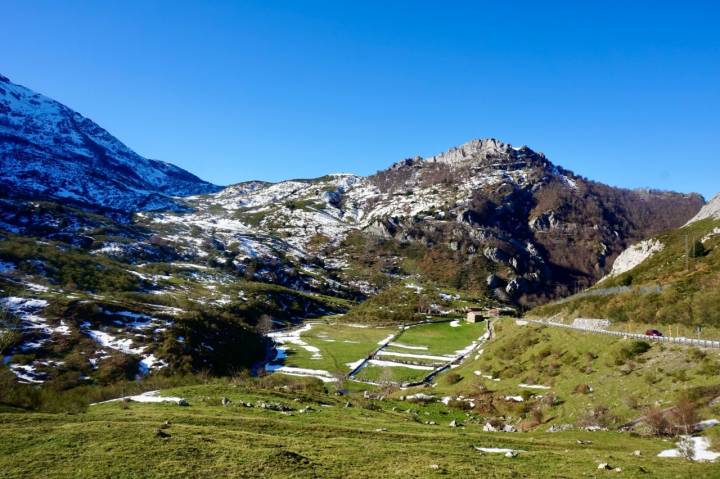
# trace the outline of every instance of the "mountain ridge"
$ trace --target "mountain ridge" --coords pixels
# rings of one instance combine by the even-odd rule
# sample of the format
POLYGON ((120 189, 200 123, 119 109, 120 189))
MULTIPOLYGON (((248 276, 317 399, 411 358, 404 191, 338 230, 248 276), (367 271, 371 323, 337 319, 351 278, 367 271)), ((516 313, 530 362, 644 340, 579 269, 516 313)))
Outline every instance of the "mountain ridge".
POLYGON ((259 331, 268 320, 285 325, 337 312, 362 321, 410 322, 469 305, 531 307, 591 285, 606 274, 615 257, 629 245, 667 229, 678 227, 698 213, 705 201, 698 195, 614 188, 587 179, 552 163, 543 153, 491 139, 475 139, 432 156, 407 158, 369 176, 337 174, 278 182, 250 181, 219 188, 171 165, 141 157, 90 120, 54 101, 3 80, 0 85, 0 286, 7 307, 27 324, 40 317, 48 324, 44 333, 29 328, 20 335, 10 367, 18 378, 35 381, 51 380, 59 371, 48 362, 81 352, 101 361, 103 368, 83 360, 79 370, 100 380, 115 375, 131 378, 150 370, 181 371, 207 367, 217 372, 261 359, 267 345, 259 331), (233 357, 233 343, 252 345, 252 355, 233 357), (114 349, 110 359, 103 355, 102 348, 114 349))
POLYGON ((139 155, 91 120, 60 103, 20 85, 15 84, 3 75, 0 79, 0 159, 0 185, 15 195, 38 196, 117 210, 129 210, 177 208, 179 204, 171 197, 213 192, 219 188, 170 163, 145 158, 139 155))

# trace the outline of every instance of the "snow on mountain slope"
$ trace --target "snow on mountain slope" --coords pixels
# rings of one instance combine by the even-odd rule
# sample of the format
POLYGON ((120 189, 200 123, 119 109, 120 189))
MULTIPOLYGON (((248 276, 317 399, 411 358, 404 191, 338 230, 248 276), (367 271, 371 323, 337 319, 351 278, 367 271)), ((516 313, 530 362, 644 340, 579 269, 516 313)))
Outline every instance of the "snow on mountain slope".
POLYGON ((58 102, 13 83, 7 78, 0 75, 0 186, 15 194, 48 197, 126 211, 174 208, 177 203, 170 197, 209 193, 220 189, 173 165, 140 156, 93 122, 58 102))
POLYGON ((687 224, 689 224, 709 218, 720 219, 720 194, 718 194, 710 200, 706 205, 704 205, 697 215, 692 218, 687 224))
MULTIPOLYGON (((589 286, 602 276, 610 261, 630 243, 668 227, 677 227, 698 211, 703 201, 699 196, 663 192, 621 190, 589 181, 552 164, 544 155, 524 146, 517 148, 494 139, 474 140, 433 157, 405 159, 369 177, 337 173, 314 179, 297 179, 274 183, 254 181, 232 185, 215 194, 186 198, 192 211, 143 213, 142 224, 164 233, 164 238, 181 246, 188 254, 207 255, 202 245, 213 244, 236 255, 234 261, 260 260, 274 263, 279 256, 296 263, 306 273, 315 257, 323 260, 326 269, 342 269, 349 261, 341 245, 351 232, 452 250, 460 264, 480 255, 495 265, 496 273, 487 278, 496 295, 506 299, 525 294, 561 294, 566 284, 589 286)), ((323 268, 313 270, 323 276, 323 268)))
POLYGON ((649 239, 633 245, 624 251, 618 256, 613 264, 612 271, 603 279, 615 277, 626 272, 631 270, 643 262, 654 254, 662 250, 664 246, 661 242, 655 239, 649 239))

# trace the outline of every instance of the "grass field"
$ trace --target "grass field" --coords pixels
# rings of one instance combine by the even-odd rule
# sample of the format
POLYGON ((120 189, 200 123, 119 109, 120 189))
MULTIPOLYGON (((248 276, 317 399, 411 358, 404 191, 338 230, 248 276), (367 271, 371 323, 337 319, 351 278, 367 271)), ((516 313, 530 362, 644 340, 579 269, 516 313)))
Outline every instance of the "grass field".
MULTIPOLYGON (((543 405, 543 428, 555 423, 577 423, 588 411, 599 407, 608 408, 608 426, 617 425, 640 416, 648 407, 666 407, 687 396, 698 401, 720 395, 720 379, 717 375, 720 365, 720 351, 652 343, 647 351, 637 354, 630 350, 636 342, 620 338, 536 325, 518 323, 511 318, 495 322, 496 336, 484 346, 480 357, 475 356, 451 371, 461 378, 450 385, 440 377, 435 394, 468 395, 481 390, 490 398, 497 415, 511 413, 516 417, 530 418, 533 408, 543 405), (500 397, 525 395, 524 405, 504 404, 500 397), (548 406, 543 404, 542 397, 551 394, 557 397, 556 405, 548 406), (531 388, 519 384, 541 386, 531 388)), ((720 417, 720 406, 699 409, 702 418, 720 417)))
POLYGON ((283 333, 275 340, 281 343, 283 351, 281 365, 291 368, 300 368, 331 373, 335 376, 349 373, 352 368, 393 336, 398 336, 383 348, 374 361, 365 365, 355 379, 376 382, 408 382, 420 380, 436 367, 451 360, 480 337, 485 331, 485 324, 471 324, 455 321, 451 323, 447 321, 424 324, 404 329, 396 327, 379 327, 367 325, 356 325, 329 321, 307 323, 295 332, 283 333))
POLYGON ((364 401, 359 395, 348 398, 353 407, 345 408, 347 398, 324 394, 316 384, 303 388, 297 385, 314 381, 276 376, 236 384, 218 383, 168 390, 165 394, 186 397, 191 406, 181 407, 174 404, 111 403, 90 407, 87 412, 73 415, 14 412, 0 413, 0 469, 3 478, 74 478, 267 477, 271 478, 484 477, 599 477, 606 475, 637 478, 658 477, 718 477, 717 465, 654 457, 672 443, 609 432, 528 433, 524 434, 483 433, 478 418, 439 404, 420 405, 397 401, 364 401), (293 410, 284 412, 243 406, 240 401, 256 403, 261 400, 281 403, 293 410), (517 457, 477 452, 474 447, 509 448, 520 451, 517 457), (622 473, 596 470, 600 461, 622 469, 622 473), (167 421, 171 424, 162 431, 170 437, 158 438, 156 430, 167 421), (452 418, 462 422, 464 427, 447 427, 452 418), (221 396, 233 401, 226 408, 220 405, 221 396), (439 425, 423 424, 431 419, 439 425), (299 412, 309 405, 312 410, 299 412))
POLYGON ((343 373, 349 372, 348 364, 363 358, 379 347, 379 342, 390 335, 398 332, 398 328, 370 327, 356 327, 335 323, 311 322, 310 328, 301 333, 299 338, 311 348, 317 348, 317 352, 311 351, 300 345, 289 342, 285 344, 287 358, 283 362, 288 366, 302 368, 317 369, 343 373))
MULTIPOLYGON (((468 323, 461 320, 455 323, 441 322, 413 327, 405 331, 396 341, 402 344, 419 347, 424 347, 428 349, 422 351, 423 354, 440 355, 450 355, 465 348, 485 332, 487 326, 483 323, 468 323)), ((404 349, 390 345, 388 349, 402 352, 404 349)))

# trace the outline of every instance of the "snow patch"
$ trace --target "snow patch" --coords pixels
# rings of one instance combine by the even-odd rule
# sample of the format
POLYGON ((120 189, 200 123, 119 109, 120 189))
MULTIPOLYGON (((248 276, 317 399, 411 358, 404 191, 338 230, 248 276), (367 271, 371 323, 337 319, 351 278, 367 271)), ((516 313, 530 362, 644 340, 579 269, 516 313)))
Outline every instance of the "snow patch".
POLYGON ((365 362, 365 358, 363 358, 356 361, 347 363, 346 364, 350 370, 351 371, 355 370, 356 369, 365 362))
POLYGON ((277 372, 292 376, 307 377, 314 377, 319 379, 324 382, 336 382, 337 380, 331 373, 325 370, 320 370, 285 366, 279 365, 267 365, 266 370, 270 372, 277 372))
POLYGON ((378 345, 383 346, 387 346, 392 340, 396 335, 394 332, 393 334, 391 334, 387 337, 377 343, 378 345))
MULTIPOLYGON (((682 436, 681 440, 689 441, 692 446, 692 460, 697 461, 714 461, 720 457, 720 453, 710 451, 710 442, 708 438, 704 437, 696 437, 682 436)), ((680 450, 681 442, 678 443, 678 448, 665 450, 659 453, 657 457, 672 458, 680 458, 684 457, 680 450)))
POLYGON ((515 454, 519 451, 513 449, 505 448, 480 447, 475 447, 476 450, 480 452, 489 453, 511 454, 515 454))
POLYGON ((404 349, 417 350, 428 350, 428 346, 413 346, 395 342, 391 342, 387 344, 390 346, 404 349))
POLYGON ((313 323, 306 323, 303 327, 287 331, 272 332, 267 335, 269 337, 276 343, 281 344, 291 344, 299 346, 312 354, 311 359, 322 359, 319 348, 308 344, 300 338, 302 334, 312 329, 313 323))
POLYGON ((185 399, 179 397, 165 396, 160 396, 159 391, 150 391, 137 395, 127 396, 106 401, 90 404, 95 405, 126 400, 142 403, 153 403, 172 402, 178 404, 185 399))
POLYGON ((659 240, 653 239, 649 239, 636 244, 623 251, 616 259, 613 265, 612 270, 604 279, 612 278, 631 270, 656 253, 662 250, 664 246, 659 240))
POLYGON ((548 386, 532 384, 526 384, 522 383, 518 385, 518 386, 522 388, 531 389, 536 389, 547 390, 552 389, 548 386))

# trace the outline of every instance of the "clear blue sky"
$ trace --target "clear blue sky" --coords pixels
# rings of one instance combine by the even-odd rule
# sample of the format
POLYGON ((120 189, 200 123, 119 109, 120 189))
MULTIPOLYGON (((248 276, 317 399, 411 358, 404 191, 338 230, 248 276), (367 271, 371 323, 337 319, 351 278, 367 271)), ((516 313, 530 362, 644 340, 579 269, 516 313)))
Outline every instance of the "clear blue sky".
POLYGON ((619 186, 698 191, 707 197, 720 191, 720 1, 506 2, 336 1, 319 2, 227 1, 2 1, 0 72, 19 83, 55 98, 91 118, 141 154, 177 164, 215 183, 226 184, 254 178, 270 180, 317 176, 330 172, 371 173, 407 156, 434 154, 475 137, 494 137, 545 152, 554 162, 585 176, 619 186))

